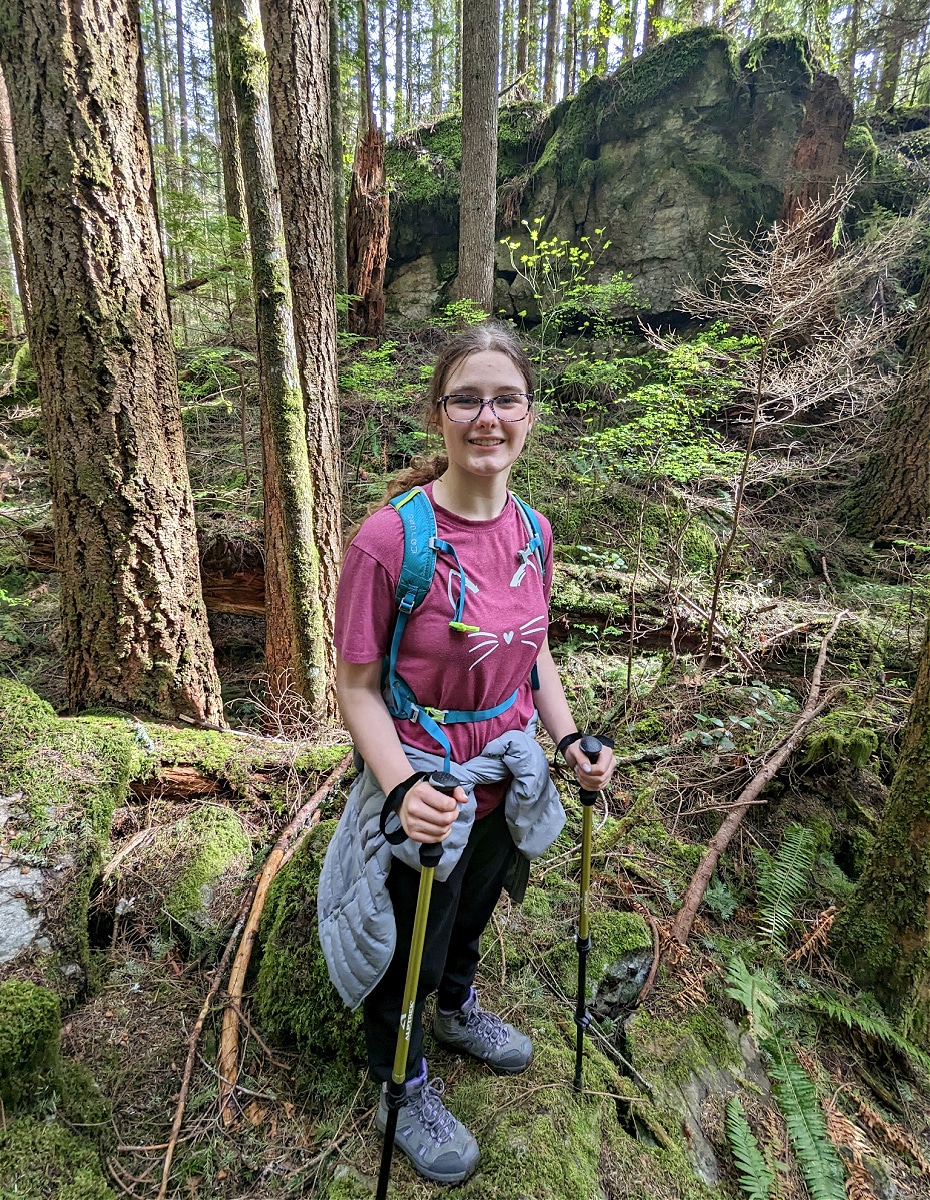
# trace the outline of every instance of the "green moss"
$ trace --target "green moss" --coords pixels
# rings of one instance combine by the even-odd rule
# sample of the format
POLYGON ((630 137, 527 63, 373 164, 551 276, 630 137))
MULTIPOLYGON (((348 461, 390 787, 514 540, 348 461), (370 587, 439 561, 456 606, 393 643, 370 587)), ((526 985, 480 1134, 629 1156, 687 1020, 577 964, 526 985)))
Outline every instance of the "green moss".
POLYGON ((97 1153, 88 1143, 76 1137, 58 1124, 42 1122, 31 1118, 23 1118, 0 1127, 0 1200, 116 1200, 115 1194, 108 1186, 102 1174, 97 1153))
POLYGON ((862 123, 856 123, 851 126, 844 148, 851 165, 861 167, 866 173, 867 177, 873 176, 876 170, 879 156, 879 150, 869 125, 862 123))
POLYGON ((626 848, 628 857, 619 861, 641 878, 650 880, 673 893, 678 893, 685 887, 702 859, 705 850, 702 846, 682 841, 669 835, 658 814, 653 791, 647 788, 636 796, 626 813, 610 828, 609 839, 602 839, 606 845, 626 848), (648 866, 640 861, 641 856, 647 860, 648 866))
POLYGON ((31 1097, 41 1074, 54 1068, 56 1060, 60 1027, 59 997, 47 989, 30 982, 11 979, 0 984, 0 1101, 8 1109, 31 1097))
MULTIPOLYGON (((592 912, 589 922, 591 949, 587 962, 588 1002, 594 1001, 598 982, 629 954, 652 950, 652 936, 643 918, 637 914, 609 909, 592 912)), ((563 937, 544 958, 566 993, 572 995, 577 991, 577 950, 571 941, 563 937)))
POLYGON ((256 1004, 262 1024, 273 1036, 294 1040, 306 1056, 311 1083, 325 1089, 333 1086, 332 1077, 353 1078, 364 1057, 361 1010, 348 1011, 330 982, 317 931, 316 899, 319 876, 326 848, 336 826, 335 820, 321 822, 311 833, 293 859, 278 873, 269 891, 260 931, 263 951, 256 987, 256 1004))
POLYGON ((646 1078, 660 1085, 685 1083, 690 1077, 699 1074, 709 1063, 719 1067, 738 1067, 742 1061, 738 1048, 730 1037, 720 1016, 714 1008, 706 1006, 688 1015, 672 1018, 659 1018, 641 1006, 626 1027, 634 1064, 646 1078))
POLYGON ((809 728, 804 740, 804 764, 821 763, 836 767, 846 764, 855 768, 865 767, 878 750, 879 736, 876 725, 884 724, 880 716, 860 707, 860 700, 857 696, 852 705, 840 705, 815 720, 809 728))
POLYGON ((205 807, 178 822, 163 835, 183 859, 182 874, 165 900, 165 909, 189 929, 191 920, 201 922, 209 905, 211 889, 232 864, 250 852, 250 842, 237 815, 230 810, 216 807, 205 807))

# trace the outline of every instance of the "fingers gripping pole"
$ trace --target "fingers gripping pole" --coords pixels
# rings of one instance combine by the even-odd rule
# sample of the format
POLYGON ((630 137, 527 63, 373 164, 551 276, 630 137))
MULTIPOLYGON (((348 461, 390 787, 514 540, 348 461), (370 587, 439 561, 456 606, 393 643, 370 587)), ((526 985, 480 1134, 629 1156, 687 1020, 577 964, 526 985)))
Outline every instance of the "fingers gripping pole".
MULTIPOLYGON (((582 1090, 582 1062, 584 1033, 591 1021, 586 1006, 586 965, 591 946, 589 927, 589 897, 591 870, 593 806, 597 798, 597 792, 588 790, 582 786, 579 793, 582 806, 582 850, 579 916, 576 937, 576 947, 578 954, 578 975, 575 1018, 577 1028, 574 1088, 576 1093, 582 1090)), ((592 762, 598 758, 603 744, 594 736, 585 736, 579 743, 580 750, 592 762)))
MULTIPOLYGON (((443 852, 442 843, 428 843, 420 846, 420 880, 392 1074, 387 1089, 387 1119, 376 1196, 376 1200, 386 1200, 399 1109, 406 1103, 405 1080, 422 959, 434 874, 443 852)), ((431 786, 437 790, 451 795, 458 783, 455 777, 444 772, 436 772, 427 778, 431 786)))

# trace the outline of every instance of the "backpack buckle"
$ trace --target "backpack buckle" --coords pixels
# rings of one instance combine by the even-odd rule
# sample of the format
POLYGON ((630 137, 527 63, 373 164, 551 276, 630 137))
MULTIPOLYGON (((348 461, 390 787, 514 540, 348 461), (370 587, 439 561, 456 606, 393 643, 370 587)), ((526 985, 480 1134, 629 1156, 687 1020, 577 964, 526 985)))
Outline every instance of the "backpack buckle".
POLYGON ((427 706, 422 706, 422 711, 438 723, 440 724, 444 724, 449 710, 443 710, 427 706))

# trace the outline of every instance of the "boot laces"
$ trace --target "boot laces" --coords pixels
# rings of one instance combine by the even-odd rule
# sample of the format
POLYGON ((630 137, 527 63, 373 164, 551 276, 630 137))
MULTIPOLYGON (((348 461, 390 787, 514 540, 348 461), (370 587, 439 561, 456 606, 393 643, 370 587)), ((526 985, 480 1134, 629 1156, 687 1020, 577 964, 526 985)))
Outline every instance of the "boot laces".
POLYGON ((481 1009, 476 1003, 473 1009, 467 1014, 466 1027, 483 1040, 496 1047, 502 1046, 507 1040, 508 1034, 505 1024, 499 1016, 481 1009))
POLYGON ((418 1118, 429 1137, 440 1146, 453 1137, 456 1122, 454 1116, 445 1108, 442 1099, 445 1089, 444 1081, 439 1077, 423 1084, 418 1097, 418 1118))

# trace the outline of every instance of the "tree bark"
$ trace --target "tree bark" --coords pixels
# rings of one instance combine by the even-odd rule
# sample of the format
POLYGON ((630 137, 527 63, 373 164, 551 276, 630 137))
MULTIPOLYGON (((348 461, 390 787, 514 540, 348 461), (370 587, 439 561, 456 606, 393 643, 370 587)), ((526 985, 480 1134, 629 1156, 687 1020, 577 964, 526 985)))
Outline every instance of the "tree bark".
POLYGON ((294 689, 325 712, 328 651, 319 597, 320 565, 315 542, 314 500, 308 452, 306 422, 297 356, 281 206, 274 164, 268 94, 268 73, 257 0, 228 0, 232 84, 236 100, 252 258, 253 292, 256 312, 264 487, 266 622, 266 665, 272 697, 294 689))
POLYGON ((24 262, 25 258, 22 221, 19 205, 15 155, 13 145, 12 121, 8 94, 3 76, 0 71, 0 186, 2 190, 18 291, 28 341, 30 337, 30 308, 29 291, 24 262))
POLYGON ((527 74, 528 62, 530 4, 528 0, 518 0, 518 20, 516 62, 516 78, 522 78, 527 74))
POLYGON ((463 72, 461 198, 460 203, 458 296, 471 300, 488 313, 492 312, 494 272, 498 114, 498 11, 497 0, 472 0, 464 10, 462 49, 463 72))
POLYGON ((116 0, 90 7, 53 0, 7 0, 0 21, 0 60, 10 92, 32 310, 32 348, 47 435, 60 588, 62 638, 71 708, 107 704, 222 724, 222 707, 200 588, 193 507, 185 463, 175 362, 151 195, 150 158, 137 92, 140 51, 136 15, 116 0))
MULTIPOLYGON (((844 144, 853 120, 853 105, 841 89, 835 77, 822 71, 817 71, 806 100, 805 115, 789 168, 789 186, 783 199, 779 220, 791 226, 814 204, 826 204, 846 169, 844 144)), ((818 231, 820 246, 829 249, 836 223, 831 214, 818 231)))
POLYGON ((917 680, 898 762, 883 816, 866 868, 832 929, 830 941, 840 964, 860 985, 871 990, 906 1035, 926 1047, 930 1046, 930 910, 927 900, 930 890, 930 626, 928 622, 919 662, 917 680))
POLYGON ((884 39, 881 56, 880 76, 875 98, 876 111, 885 112, 893 106, 900 74, 903 52, 908 30, 907 11, 907 0, 896 0, 890 15, 882 28, 884 39))
POLYGON ((166 73, 166 44, 164 34, 161 0, 153 0, 153 24, 156 64, 159 83, 159 96, 161 108, 162 144, 172 158, 177 151, 173 120, 172 101, 166 73))
POLYGON ((244 188, 235 103, 231 82, 229 47, 225 0, 211 0, 211 10, 214 38, 216 92, 219 123, 221 162, 224 185, 225 209, 227 216, 235 225, 237 229, 245 230, 246 222, 244 188))
POLYGON ((664 14, 664 0, 646 0, 646 6, 643 47, 644 51, 648 49, 655 44, 658 38, 658 29, 657 22, 664 14))
POLYGON ((330 42, 329 47, 330 103, 330 129, 332 148, 333 180, 333 230, 335 257, 336 283, 337 290, 344 295, 348 292, 346 245, 346 198, 345 194, 342 96, 338 14, 335 1, 329 4, 330 42))
POLYGON ((927 439, 930 428, 930 272, 929 268, 925 274, 914 322, 911 328, 905 353, 905 371, 889 408, 877 447, 871 454, 854 482, 844 506, 850 531, 860 536, 890 538, 915 534, 923 540, 930 517, 930 463, 927 452, 927 439))
POLYGON ((395 0, 395 24, 394 87, 395 91, 394 100, 394 117, 393 132, 395 136, 401 131, 406 123, 404 104, 405 95, 403 62, 404 54, 404 7, 403 0, 395 0))
POLYGON ((548 0, 546 28, 544 66, 543 75, 543 99, 545 103, 551 105, 555 103, 556 93, 556 73, 557 53, 559 37, 559 25, 560 9, 559 0, 548 0))
POLYGON ((608 64, 608 51, 610 34, 613 17, 613 6, 611 0, 598 0, 597 9, 597 28, 595 72, 602 74, 606 73, 608 64))
POLYGON ((333 223, 331 219, 333 188, 330 131, 329 48, 329 4, 318 0, 261 0, 269 68, 272 134, 280 190, 294 311, 294 328, 307 423, 307 438, 313 483, 313 533, 319 564, 317 621, 321 621, 328 716, 335 717, 335 653, 334 642, 335 600, 341 554, 341 468, 335 296, 336 285, 333 223))
POLYGON ((373 124, 356 149, 347 215, 347 252, 349 293, 359 298, 351 303, 348 322, 350 331, 371 337, 379 337, 384 327, 384 277, 388 251, 389 221, 389 207, 384 166, 384 138, 373 124))
POLYGON ((178 77, 179 125, 180 139, 179 143, 182 166, 186 167, 188 159, 189 144, 187 87, 186 74, 186 59, 183 10, 182 0, 176 0, 175 12, 178 77))

